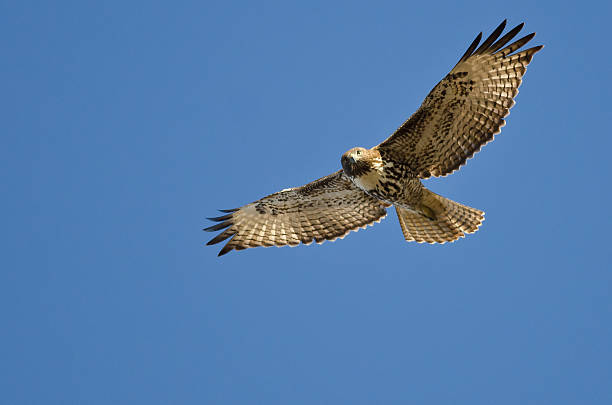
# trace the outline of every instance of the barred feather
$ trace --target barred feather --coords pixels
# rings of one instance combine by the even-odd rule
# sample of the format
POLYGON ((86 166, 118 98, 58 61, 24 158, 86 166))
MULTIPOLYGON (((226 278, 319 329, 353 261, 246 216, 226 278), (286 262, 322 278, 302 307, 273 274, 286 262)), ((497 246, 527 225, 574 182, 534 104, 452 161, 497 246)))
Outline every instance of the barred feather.
POLYGON ((484 212, 477 209, 466 206, 436 194, 426 189, 423 200, 423 204, 429 208, 433 213, 436 218, 428 218, 416 212, 396 206, 396 210, 402 231, 406 240, 411 241, 433 243, 442 243, 451 242, 465 236, 466 233, 471 233, 476 232, 481 224, 484 220, 484 212))

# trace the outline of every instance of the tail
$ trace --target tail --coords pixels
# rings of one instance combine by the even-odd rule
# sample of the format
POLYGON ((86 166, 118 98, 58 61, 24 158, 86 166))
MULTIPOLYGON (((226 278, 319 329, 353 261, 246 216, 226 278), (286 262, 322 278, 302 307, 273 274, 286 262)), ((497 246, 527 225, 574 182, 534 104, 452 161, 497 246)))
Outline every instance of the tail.
POLYGON ((408 241, 435 243, 442 243, 454 241, 468 233, 472 233, 476 231, 484 219, 484 212, 458 203, 438 195, 424 188, 424 193, 419 212, 395 206, 404 237, 408 241))

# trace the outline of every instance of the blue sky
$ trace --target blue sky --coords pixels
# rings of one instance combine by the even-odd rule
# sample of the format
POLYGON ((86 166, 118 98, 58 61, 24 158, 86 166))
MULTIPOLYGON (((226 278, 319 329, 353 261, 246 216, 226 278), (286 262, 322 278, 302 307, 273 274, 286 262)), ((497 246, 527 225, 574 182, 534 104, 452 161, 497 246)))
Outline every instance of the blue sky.
POLYGON ((602 2, 450 2, 308 2, 14 2, 0 5, 2 143, 1 154, 4 224, 1 240, 4 269, 0 274, 0 402, 10 404, 340 404, 583 404, 612 404, 612 271, 610 248, 610 98, 609 4, 602 2), (435 192, 487 212, 482 230, 453 244, 431 246, 405 242, 394 212, 379 224, 335 242, 309 247, 253 249, 217 258, 218 247, 203 246, 212 235, 200 231, 217 209, 239 206, 286 187, 297 186, 337 170, 341 154, 353 146, 371 147, 385 138, 415 110, 430 89, 449 71, 479 31, 492 31, 506 17, 511 27, 525 20, 525 33, 538 31, 533 43, 545 45, 530 67, 504 131, 454 176, 425 182, 435 192))

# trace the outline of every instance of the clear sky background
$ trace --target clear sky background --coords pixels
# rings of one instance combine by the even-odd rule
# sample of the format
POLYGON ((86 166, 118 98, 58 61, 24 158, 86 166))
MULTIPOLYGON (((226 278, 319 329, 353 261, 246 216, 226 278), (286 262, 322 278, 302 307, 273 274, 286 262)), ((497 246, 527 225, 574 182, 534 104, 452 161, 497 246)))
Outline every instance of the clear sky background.
POLYGON ((2 212, 0 291, 0 403, 14 404, 612 404, 611 154, 610 2, 352 2, 53 2, 23 2, 0 4, 0 73, 2 212), (525 20, 525 33, 539 32, 532 44, 547 46, 533 60, 504 131, 454 176, 425 182, 434 192, 486 211, 486 221, 479 232, 450 245, 432 246, 405 242, 393 210, 382 223, 335 242, 296 248, 259 248, 216 257, 220 246, 203 246, 213 235, 202 231, 217 209, 239 206, 286 187, 301 185, 339 169, 341 153, 356 145, 372 147, 388 136, 417 108, 429 90, 449 71, 479 31, 491 32, 505 17, 511 27, 525 20))

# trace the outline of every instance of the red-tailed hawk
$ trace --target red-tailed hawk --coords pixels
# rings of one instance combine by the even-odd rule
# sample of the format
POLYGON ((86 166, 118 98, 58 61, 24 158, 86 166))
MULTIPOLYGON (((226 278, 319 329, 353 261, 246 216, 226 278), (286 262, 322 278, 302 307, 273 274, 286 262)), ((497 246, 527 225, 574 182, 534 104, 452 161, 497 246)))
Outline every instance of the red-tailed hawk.
POLYGON ((398 130, 382 143, 370 149, 358 147, 351 149, 341 157, 342 170, 301 187, 286 189, 236 209, 222 210, 228 214, 210 220, 219 222, 204 231, 223 231, 208 242, 209 246, 231 238, 221 250, 219 256, 231 251, 260 246, 276 246, 318 243, 343 237, 348 233, 379 221, 386 216, 386 208, 394 204, 405 240, 432 243, 450 242, 476 231, 484 219, 484 212, 455 202, 431 192, 422 185, 421 179, 448 175, 455 171, 499 133, 512 106, 526 68, 542 45, 516 52, 534 37, 532 33, 508 45, 522 28, 522 23, 500 38, 506 24, 505 20, 478 48, 483 33, 478 35, 453 69, 430 92, 420 107, 398 130))

